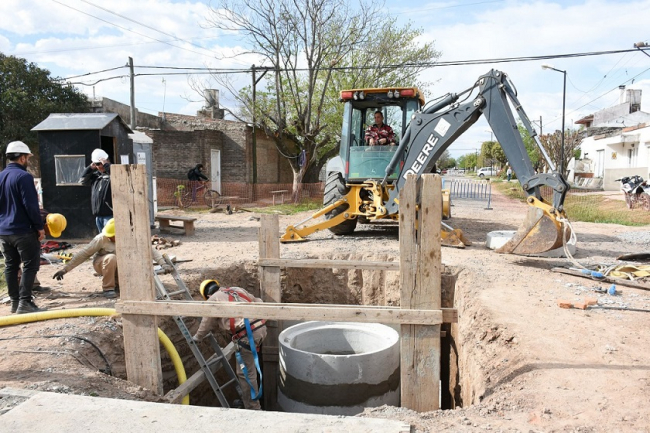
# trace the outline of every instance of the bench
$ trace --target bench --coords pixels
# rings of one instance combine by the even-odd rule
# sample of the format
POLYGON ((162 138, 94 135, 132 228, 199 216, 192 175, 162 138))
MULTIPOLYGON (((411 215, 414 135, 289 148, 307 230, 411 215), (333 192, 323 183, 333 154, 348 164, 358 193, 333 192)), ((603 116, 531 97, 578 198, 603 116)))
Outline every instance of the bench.
POLYGON ((273 196, 273 205, 275 205, 275 200, 277 195, 280 195, 281 200, 281 204, 285 203, 284 202, 284 194, 288 192, 288 190, 279 190, 275 191, 270 191, 270 192, 273 196))
POLYGON ((166 232, 171 233, 171 228, 183 230, 185 235, 188 236, 194 235, 195 231, 194 223, 198 218, 174 215, 156 215, 155 218, 159 223, 159 227, 161 232, 166 232), (183 226, 175 225, 170 224, 176 221, 181 221, 183 224, 183 226))

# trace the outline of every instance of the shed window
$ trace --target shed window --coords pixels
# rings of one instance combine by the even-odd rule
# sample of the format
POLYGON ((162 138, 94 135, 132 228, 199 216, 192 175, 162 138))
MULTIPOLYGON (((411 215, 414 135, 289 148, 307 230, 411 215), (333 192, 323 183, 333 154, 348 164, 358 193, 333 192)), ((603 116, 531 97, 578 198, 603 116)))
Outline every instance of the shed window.
POLYGON ((85 169, 85 155, 55 155, 56 186, 69 186, 73 185, 78 186, 80 185, 79 181, 85 169))

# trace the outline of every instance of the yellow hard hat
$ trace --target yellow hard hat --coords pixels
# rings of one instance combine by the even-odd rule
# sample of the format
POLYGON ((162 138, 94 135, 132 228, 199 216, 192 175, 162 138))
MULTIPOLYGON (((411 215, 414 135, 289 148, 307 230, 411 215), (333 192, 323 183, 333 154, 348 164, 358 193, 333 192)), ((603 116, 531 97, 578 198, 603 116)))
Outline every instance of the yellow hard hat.
POLYGON ((206 300, 220 288, 219 281, 212 279, 208 280, 205 280, 201 283, 200 288, 200 293, 202 297, 206 300))
POLYGON ((48 228, 49 233, 52 237, 56 238, 60 237, 62 232, 64 231, 67 226, 67 221, 65 217, 61 214, 57 213, 51 213, 46 216, 46 224, 48 228))
POLYGON ((107 237, 112 238, 110 237, 115 237, 115 225, 114 218, 111 218, 106 224, 103 229, 102 234, 107 237))

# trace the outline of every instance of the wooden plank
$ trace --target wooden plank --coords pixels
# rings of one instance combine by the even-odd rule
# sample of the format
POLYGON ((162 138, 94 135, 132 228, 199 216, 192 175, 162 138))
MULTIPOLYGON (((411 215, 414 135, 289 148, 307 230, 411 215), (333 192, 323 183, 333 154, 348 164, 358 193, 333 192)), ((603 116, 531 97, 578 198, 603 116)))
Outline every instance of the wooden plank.
MULTIPOLYGON (((439 309, 441 304, 441 274, 442 270, 440 240, 441 204, 441 181, 438 175, 423 175, 417 184, 409 177, 400 197, 400 254, 403 265, 400 272, 401 288, 401 307, 419 309, 439 309), (415 205, 418 195, 420 199, 419 208, 416 213, 415 205), (420 194, 416 194, 419 186, 420 194), (414 227, 418 228, 416 233, 414 227)), ((440 354, 440 326, 424 326, 413 324, 402 324, 401 329, 401 403, 403 407, 422 412, 437 410, 439 406, 440 354)))
POLYGON ((579 271, 568 269, 555 267, 551 269, 554 272, 561 273, 578 277, 587 278, 597 281, 607 282, 622 285, 633 288, 644 290, 650 290, 650 286, 646 284, 637 283, 629 280, 619 278, 611 277, 605 277, 602 279, 592 279, 590 275, 583 274, 579 271))
MULTIPOLYGON (((277 395, 279 372, 278 362, 279 358, 279 347, 278 342, 279 334, 282 324, 276 320, 268 320, 267 325, 267 336, 262 347, 263 369, 263 394, 265 410, 278 410, 277 395)), ((280 258, 279 225, 278 215, 262 215, 259 234, 259 260, 276 260, 280 258)), ((261 299, 265 302, 281 303, 281 271, 280 267, 259 266, 261 299)))
POLYGON ((157 215, 156 214, 155 219, 159 221, 188 221, 193 222, 197 220, 197 219, 198 218, 179 215, 157 215))
POLYGON ((274 320, 293 320, 344 321, 370 323, 387 323, 431 325, 443 324, 443 310, 417 310, 394 308, 380 308, 369 306, 343 306, 332 304, 325 305, 319 304, 236 303, 223 303, 192 301, 125 301, 118 301, 115 307, 118 312, 124 314, 135 314, 167 316, 212 317, 253 317, 274 320))
MULTIPOLYGON (((152 268, 151 237, 149 217, 146 167, 142 165, 120 165, 116 164, 111 167, 111 182, 116 234, 116 252, 118 264, 121 294, 121 299, 131 301, 155 301, 155 289, 152 268)), ((128 380, 159 394, 163 394, 160 348, 157 331, 158 324, 156 316, 144 315, 132 315, 127 313, 122 316, 125 359, 128 380)))
MULTIPOLYGON (((169 403, 178 404, 183 400, 184 396, 190 393, 206 379, 205 374, 202 369, 200 369, 191 376, 182 384, 167 393, 164 397, 169 403)), ((227 360, 231 359, 234 353, 234 343, 230 342, 226 347, 222 349, 224 356, 227 360)), ((210 369, 213 373, 220 369, 222 365, 218 362, 210 366, 210 369)), ((216 354, 206 361, 209 363, 216 356, 216 354)))
POLYGON ((363 269, 372 270, 399 271, 400 263, 396 262, 359 261, 319 259, 279 259, 260 258, 259 263, 260 267, 268 267, 303 268, 325 268, 348 269, 363 269))

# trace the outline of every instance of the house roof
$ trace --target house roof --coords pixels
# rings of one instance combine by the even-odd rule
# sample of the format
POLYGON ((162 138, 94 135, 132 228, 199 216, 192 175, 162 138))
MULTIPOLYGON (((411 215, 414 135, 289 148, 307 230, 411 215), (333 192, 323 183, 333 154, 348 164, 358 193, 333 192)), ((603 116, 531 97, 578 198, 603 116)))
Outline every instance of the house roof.
POLYGON ((55 113, 49 115, 46 119, 34 127, 31 131, 45 131, 68 130, 101 130, 117 118, 129 134, 133 132, 117 113, 55 113))
POLYGON ((575 122, 575 124, 583 124, 588 125, 593 122, 594 118, 594 117, 593 113, 582 118, 575 122))

